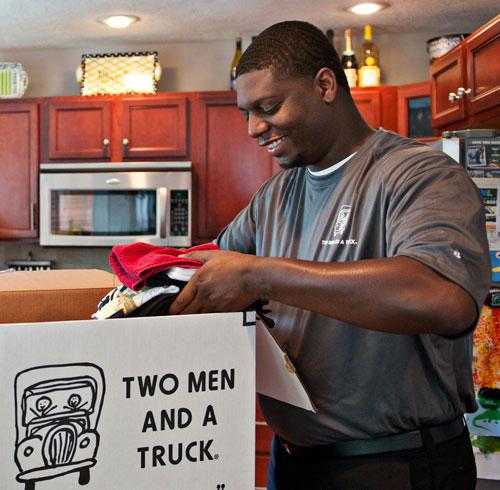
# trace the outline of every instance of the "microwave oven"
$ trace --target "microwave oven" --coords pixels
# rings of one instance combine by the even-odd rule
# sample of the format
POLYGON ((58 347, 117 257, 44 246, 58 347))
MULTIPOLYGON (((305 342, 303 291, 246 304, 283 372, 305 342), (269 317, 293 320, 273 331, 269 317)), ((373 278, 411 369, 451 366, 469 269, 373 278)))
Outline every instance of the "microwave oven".
POLYGON ((191 243, 191 162, 126 162, 120 163, 41 163, 40 168, 40 203, 39 212, 40 246, 110 246, 141 241, 157 245, 176 247, 189 247, 191 243))

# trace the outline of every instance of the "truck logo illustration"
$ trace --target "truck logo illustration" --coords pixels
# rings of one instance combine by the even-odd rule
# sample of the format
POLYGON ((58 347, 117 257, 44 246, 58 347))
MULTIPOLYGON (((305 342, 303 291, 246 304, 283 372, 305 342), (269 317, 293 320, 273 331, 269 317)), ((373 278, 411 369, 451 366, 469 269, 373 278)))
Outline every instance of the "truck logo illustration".
POLYGON ((100 436, 97 430, 97 426, 103 403, 105 388, 105 379, 102 369, 91 363, 80 363, 34 367, 18 373, 15 380, 16 431, 15 461, 20 471, 16 477, 17 481, 25 484, 25 490, 34 490, 36 482, 50 479, 74 472, 79 472, 79 485, 86 485, 90 479, 90 468, 95 465, 100 436))

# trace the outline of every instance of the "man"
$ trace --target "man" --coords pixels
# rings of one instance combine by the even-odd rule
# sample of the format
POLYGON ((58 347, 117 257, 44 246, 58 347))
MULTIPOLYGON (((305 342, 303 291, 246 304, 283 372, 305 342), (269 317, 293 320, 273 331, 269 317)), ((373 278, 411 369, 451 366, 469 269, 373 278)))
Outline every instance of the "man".
POLYGON ((461 167, 439 151, 389 132, 369 128, 357 111, 336 53, 322 32, 308 23, 293 21, 279 23, 263 31, 243 54, 237 70, 237 104, 248 120, 248 133, 277 158, 283 170, 263 185, 249 204, 220 235, 217 242, 224 251, 189 255, 205 262, 171 307, 172 314, 240 310, 257 301, 268 301, 275 326, 271 332, 290 357, 319 410, 316 414, 261 395, 259 400, 263 414, 276 434, 269 474, 269 489, 387 489, 474 488, 476 476, 470 441, 462 420, 463 413, 475 409, 471 372, 471 335, 491 280, 484 224, 484 211, 477 189, 461 167))

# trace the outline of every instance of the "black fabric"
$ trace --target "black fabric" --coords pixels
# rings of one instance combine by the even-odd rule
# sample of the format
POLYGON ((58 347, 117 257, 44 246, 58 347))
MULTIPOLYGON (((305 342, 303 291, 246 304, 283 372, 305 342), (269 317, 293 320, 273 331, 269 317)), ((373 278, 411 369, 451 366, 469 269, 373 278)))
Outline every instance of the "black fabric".
POLYGON ((269 472, 268 490, 380 490, 384 489, 405 490, 474 490, 476 483, 476 467, 470 439, 465 427, 462 434, 448 441, 435 445, 427 433, 423 438, 426 446, 419 449, 386 453, 377 455, 315 459, 305 459, 287 454, 275 437, 273 441, 272 456, 269 472))
POLYGON ((135 310, 128 315, 128 317, 142 317, 161 316, 165 316, 169 314, 169 309, 171 304, 177 296, 178 292, 174 294, 165 294, 159 295, 153 298, 140 306, 135 310))
POLYGON ((434 443, 438 443, 446 441, 456 437, 463 432, 465 423, 462 416, 451 421, 441 425, 389 436, 372 439, 360 440, 340 441, 329 445, 313 446, 296 446, 287 442, 280 438, 277 438, 288 453, 305 458, 313 459, 329 457, 356 456, 422 448, 423 445, 430 446, 426 441, 431 441, 434 443))

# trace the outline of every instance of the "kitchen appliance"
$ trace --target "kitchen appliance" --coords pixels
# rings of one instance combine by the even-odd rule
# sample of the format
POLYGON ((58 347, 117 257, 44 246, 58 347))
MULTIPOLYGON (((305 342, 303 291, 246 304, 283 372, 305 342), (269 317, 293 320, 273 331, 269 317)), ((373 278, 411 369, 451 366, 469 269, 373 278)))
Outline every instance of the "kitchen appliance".
POLYGON ((472 177, 493 177, 500 178, 500 130, 496 129, 469 129, 458 131, 446 131, 442 133, 442 139, 432 146, 436 146, 462 165, 472 177))
POLYGON ((176 247, 189 247, 191 243, 191 162, 175 162, 93 163, 42 163, 40 167, 40 246, 109 246, 141 241, 157 245, 176 247))

